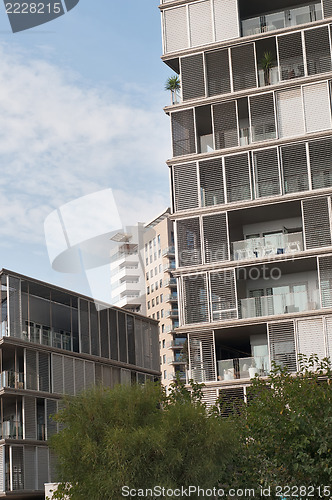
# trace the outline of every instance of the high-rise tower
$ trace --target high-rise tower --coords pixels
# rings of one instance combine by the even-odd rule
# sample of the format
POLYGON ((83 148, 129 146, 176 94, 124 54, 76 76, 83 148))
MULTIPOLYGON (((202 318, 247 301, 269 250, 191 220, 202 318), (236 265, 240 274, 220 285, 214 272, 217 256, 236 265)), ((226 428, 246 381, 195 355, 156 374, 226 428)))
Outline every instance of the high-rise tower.
POLYGON ((273 360, 294 372, 298 366, 298 354, 332 355, 332 243, 331 239, 332 151, 331 91, 332 75, 331 53, 332 1, 274 0, 164 0, 160 7, 162 15, 164 62, 180 76, 182 99, 164 110, 171 116, 173 156, 168 162, 171 172, 173 217, 175 221, 175 235, 180 325, 178 333, 188 335, 189 355, 189 377, 205 383, 205 399, 213 403, 220 393, 236 400, 246 398, 246 389, 255 373, 266 376, 273 360))

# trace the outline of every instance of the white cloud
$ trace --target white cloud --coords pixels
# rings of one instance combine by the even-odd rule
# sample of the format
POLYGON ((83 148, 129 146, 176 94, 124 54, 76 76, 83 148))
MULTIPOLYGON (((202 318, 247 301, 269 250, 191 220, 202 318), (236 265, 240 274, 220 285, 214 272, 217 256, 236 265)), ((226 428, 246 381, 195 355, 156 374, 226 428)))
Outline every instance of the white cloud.
POLYGON ((1 165, 0 188, 0 214, 1 236, 8 241, 37 243, 43 241, 43 223, 46 216, 54 209, 69 201, 89 193, 110 187, 114 190, 119 206, 120 216, 128 223, 151 218, 169 204, 168 174, 165 161, 169 155, 169 120, 164 116, 158 96, 151 96, 151 107, 130 104, 130 98, 112 89, 86 87, 77 77, 49 63, 38 59, 32 60, 6 46, 0 49, 0 159, 1 165), (159 187, 163 181, 165 185, 161 192, 153 192, 155 182, 159 187))

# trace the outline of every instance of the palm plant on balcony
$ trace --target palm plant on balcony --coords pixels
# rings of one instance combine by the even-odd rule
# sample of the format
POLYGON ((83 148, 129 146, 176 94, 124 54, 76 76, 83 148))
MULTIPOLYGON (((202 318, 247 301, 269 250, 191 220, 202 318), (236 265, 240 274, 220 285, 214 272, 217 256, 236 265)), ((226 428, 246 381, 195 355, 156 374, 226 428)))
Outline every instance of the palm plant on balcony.
POLYGON ((264 73, 264 81, 265 85, 270 85, 271 83, 271 70, 275 65, 276 63, 275 58, 271 51, 265 51, 260 61, 260 66, 264 73))
POLYGON ((179 75, 175 75, 168 78, 165 84, 165 90, 170 91, 171 93, 171 101, 174 105, 177 101, 178 93, 181 87, 180 82, 179 75))

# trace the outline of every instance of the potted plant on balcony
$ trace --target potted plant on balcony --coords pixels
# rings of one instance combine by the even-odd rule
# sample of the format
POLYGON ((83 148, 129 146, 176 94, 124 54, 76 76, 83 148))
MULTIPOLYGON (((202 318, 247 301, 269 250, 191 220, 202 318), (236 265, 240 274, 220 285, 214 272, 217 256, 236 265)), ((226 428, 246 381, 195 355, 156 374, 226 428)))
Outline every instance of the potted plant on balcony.
POLYGON ((171 93, 171 100, 172 104, 176 104, 178 101, 178 93, 181 87, 180 82, 179 75, 175 75, 168 78, 165 85, 165 90, 170 91, 171 93))
POLYGON ((275 63, 275 58, 271 51, 265 51, 260 61, 260 66, 264 73, 264 81, 265 85, 270 85, 271 83, 271 69, 275 66, 276 62, 275 63))

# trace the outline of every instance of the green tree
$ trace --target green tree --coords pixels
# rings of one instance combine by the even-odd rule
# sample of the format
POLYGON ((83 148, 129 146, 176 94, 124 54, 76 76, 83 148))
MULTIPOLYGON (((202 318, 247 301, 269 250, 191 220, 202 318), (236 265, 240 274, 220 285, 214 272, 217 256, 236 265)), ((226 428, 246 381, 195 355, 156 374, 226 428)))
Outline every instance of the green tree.
MULTIPOLYGON (((232 469, 227 471, 227 478, 238 487, 270 487, 274 493, 276 486, 327 486, 332 484, 332 375, 330 362, 326 359, 320 362, 316 355, 309 358, 302 356, 301 361, 301 370, 294 375, 275 366, 267 380, 256 378, 248 392, 248 404, 242 406, 239 412, 232 415, 229 420, 240 429, 241 444, 232 463, 232 469)), ((314 497, 319 496, 316 489, 314 497)), ((281 498, 273 495, 269 498, 281 498)))
POLYGON ((199 386, 194 386, 190 394, 178 380, 168 398, 160 386, 151 384, 144 386, 118 386, 111 390, 100 388, 94 388, 75 398, 65 398, 64 407, 57 418, 66 427, 52 438, 52 445, 58 457, 59 478, 62 482, 57 494, 57 498, 64 498, 64 494, 69 494, 69 498, 80 500, 93 499, 99 500, 120 499, 122 486, 138 489, 144 489, 159 486, 172 489, 183 486, 196 485, 203 487, 213 487, 217 482, 222 465, 230 456, 232 444, 231 424, 215 415, 209 415, 201 401, 199 386))

